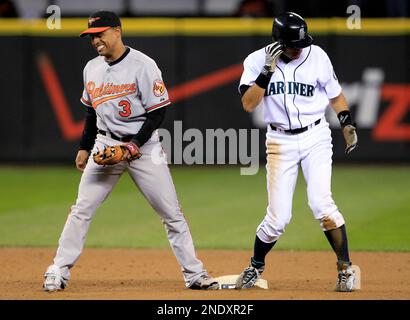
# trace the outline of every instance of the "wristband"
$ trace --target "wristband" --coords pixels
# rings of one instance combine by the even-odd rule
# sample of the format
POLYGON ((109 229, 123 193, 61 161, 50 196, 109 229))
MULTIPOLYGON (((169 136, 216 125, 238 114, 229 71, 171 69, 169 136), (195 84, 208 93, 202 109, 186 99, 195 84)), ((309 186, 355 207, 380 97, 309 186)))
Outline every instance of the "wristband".
POLYGON ((340 112, 337 114, 337 117, 339 121, 342 128, 346 126, 346 125, 350 125, 353 123, 352 120, 351 114, 349 110, 345 110, 340 112))
POLYGON ((264 89, 266 89, 269 83, 273 73, 269 71, 264 68, 255 81, 255 84, 264 89))

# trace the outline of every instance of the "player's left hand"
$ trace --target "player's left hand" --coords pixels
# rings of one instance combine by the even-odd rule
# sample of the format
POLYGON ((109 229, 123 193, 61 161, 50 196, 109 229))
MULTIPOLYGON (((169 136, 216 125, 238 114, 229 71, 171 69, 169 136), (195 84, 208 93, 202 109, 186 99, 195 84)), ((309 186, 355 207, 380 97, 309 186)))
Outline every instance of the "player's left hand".
POLYGON ((348 154, 356 148, 357 146, 358 139, 355 126, 351 124, 347 125, 345 125, 342 130, 344 138, 346 142, 346 145, 345 154, 348 154))

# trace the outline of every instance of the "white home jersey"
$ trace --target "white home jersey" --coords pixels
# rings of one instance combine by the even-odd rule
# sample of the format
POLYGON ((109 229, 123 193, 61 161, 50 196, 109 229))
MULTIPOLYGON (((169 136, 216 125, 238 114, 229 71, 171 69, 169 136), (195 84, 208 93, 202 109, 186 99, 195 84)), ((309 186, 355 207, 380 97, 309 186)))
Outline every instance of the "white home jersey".
POLYGON ((81 102, 87 106, 95 109, 97 116, 97 126, 99 130, 109 131, 117 136, 135 135, 140 129, 145 119, 145 114, 154 110, 170 104, 168 93, 162 79, 161 72, 153 59, 139 51, 129 48, 125 56, 111 64, 107 63, 103 56, 99 56, 89 61, 85 67, 83 72, 84 82, 84 89, 81 102))
MULTIPOLYGON (((276 127, 284 129, 295 129, 307 126, 313 123, 324 116, 325 110, 329 103, 329 99, 336 97, 341 93, 341 87, 335 74, 330 60, 326 52, 316 45, 312 45, 303 49, 299 58, 286 63, 278 58, 276 69, 272 76, 261 103, 263 105, 264 119, 267 124, 272 124, 276 127)), ((265 63, 265 47, 250 54, 244 61, 244 71, 241 78, 239 86, 244 85, 252 86, 260 73, 265 63)))

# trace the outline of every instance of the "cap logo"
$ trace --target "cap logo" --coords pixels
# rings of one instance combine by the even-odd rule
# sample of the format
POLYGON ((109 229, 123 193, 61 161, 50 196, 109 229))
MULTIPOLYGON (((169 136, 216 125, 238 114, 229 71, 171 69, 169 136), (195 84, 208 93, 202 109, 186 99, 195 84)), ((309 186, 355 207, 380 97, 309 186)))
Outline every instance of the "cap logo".
POLYGON ((96 21, 102 19, 99 17, 92 17, 94 18, 89 18, 88 22, 89 24, 90 25, 96 21))
POLYGON ((299 40, 301 40, 305 38, 305 32, 304 28, 300 28, 299 31, 299 40))

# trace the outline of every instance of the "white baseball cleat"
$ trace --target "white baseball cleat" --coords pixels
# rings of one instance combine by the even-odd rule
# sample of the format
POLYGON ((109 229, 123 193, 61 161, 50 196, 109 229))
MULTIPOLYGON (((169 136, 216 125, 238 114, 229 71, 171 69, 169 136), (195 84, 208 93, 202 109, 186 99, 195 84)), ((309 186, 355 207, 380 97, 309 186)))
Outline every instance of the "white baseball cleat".
POLYGON ((211 277, 206 275, 204 275, 194 282, 189 288, 195 290, 218 290, 220 286, 218 281, 211 277))
POLYGON ((59 267, 55 265, 50 265, 44 275, 45 281, 44 279, 43 287, 44 291, 49 292, 64 290, 67 285, 68 279, 69 281, 70 274, 67 267, 66 273, 59 267))
POLYGON ((350 292, 354 290, 355 289, 356 279, 355 271, 349 266, 347 268, 342 270, 338 271, 338 279, 337 279, 335 291, 340 292, 350 292))

